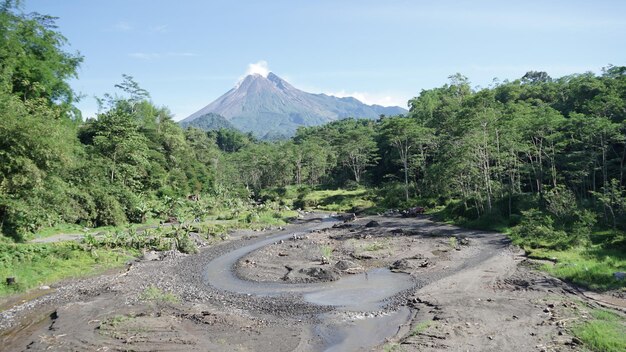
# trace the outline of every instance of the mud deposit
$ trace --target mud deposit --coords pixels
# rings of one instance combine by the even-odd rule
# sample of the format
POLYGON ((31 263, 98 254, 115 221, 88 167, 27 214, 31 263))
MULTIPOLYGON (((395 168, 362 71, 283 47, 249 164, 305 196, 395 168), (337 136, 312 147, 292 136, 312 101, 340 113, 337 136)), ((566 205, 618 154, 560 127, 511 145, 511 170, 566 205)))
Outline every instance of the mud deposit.
POLYGON ((44 295, 32 294, 1 301, 0 332, 3 351, 44 350, 67 351, 342 351, 369 350, 434 351, 575 351, 583 349, 569 333, 570 324, 584 320, 598 303, 560 281, 535 270, 535 265, 500 234, 465 230, 433 222, 425 218, 369 217, 346 223, 320 219, 307 219, 278 231, 234 233, 225 243, 205 248, 197 256, 167 255, 162 260, 137 262, 127 269, 91 278, 60 283, 44 295))

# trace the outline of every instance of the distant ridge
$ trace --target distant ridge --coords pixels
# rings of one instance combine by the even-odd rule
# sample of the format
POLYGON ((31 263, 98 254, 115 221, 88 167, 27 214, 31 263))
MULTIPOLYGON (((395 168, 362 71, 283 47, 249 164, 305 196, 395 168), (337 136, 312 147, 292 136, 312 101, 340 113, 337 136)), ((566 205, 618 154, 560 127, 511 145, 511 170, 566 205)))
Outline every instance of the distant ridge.
POLYGON ((224 129, 237 129, 227 119, 220 115, 215 113, 207 113, 189 121, 184 120, 180 122, 181 128, 193 127, 208 131, 224 129))
MULTIPOLYGON (((193 126, 194 121, 210 114, 219 115, 236 128, 244 132, 251 132, 257 137, 267 139, 274 139, 278 136, 292 137, 299 126, 314 126, 349 117, 374 119, 382 115, 394 115, 403 114, 408 111, 400 107, 385 107, 378 105, 367 105, 352 97, 340 98, 323 94, 314 94, 301 91, 271 72, 265 77, 258 74, 248 75, 232 89, 208 105, 181 121, 181 126, 193 126)), ((211 116, 212 121, 218 119, 211 116)), ((195 122, 202 125, 206 123, 195 122)))

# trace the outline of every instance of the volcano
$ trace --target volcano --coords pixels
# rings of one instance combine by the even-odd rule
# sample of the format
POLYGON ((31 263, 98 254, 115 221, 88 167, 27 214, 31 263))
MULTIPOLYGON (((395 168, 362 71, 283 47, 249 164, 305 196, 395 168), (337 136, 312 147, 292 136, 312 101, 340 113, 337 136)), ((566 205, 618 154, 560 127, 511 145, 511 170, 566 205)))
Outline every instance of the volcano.
POLYGON ((244 132, 250 132, 255 136, 262 139, 278 139, 292 137, 299 126, 317 126, 333 121, 350 117, 359 118, 375 119, 382 115, 394 115, 403 114, 408 111, 400 107, 386 107, 378 105, 367 105, 352 97, 341 98, 324 94, 316 94, 305 92, 294 87, 284 80, 271 72, 265 76, 258 74, 252 74, 247 76, 232 89, 208 105, 181 121, 182 125, 201 125, 192 121, 210 116, 220 115, 236 128, 244 132))

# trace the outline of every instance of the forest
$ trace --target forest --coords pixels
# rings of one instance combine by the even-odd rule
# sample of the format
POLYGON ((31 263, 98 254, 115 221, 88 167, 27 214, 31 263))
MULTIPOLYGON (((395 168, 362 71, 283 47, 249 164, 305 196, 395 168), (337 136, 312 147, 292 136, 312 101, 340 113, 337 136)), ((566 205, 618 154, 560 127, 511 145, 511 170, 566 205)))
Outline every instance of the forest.
POLYGON ((598 74, 587 72, 552 79, 546 72, 532 71, 513 81, 496 81, 488 87, 473 87, 466 77, 456 73, 441 87, 416 92, 406 116, 380 116, 378 120, 347 119, 320 126, 300 128, 290 140, 271 142, 262 141, 232 129, 205 131, 193 127, 181 128, 167 107, 159 106, 131 75, 123 75, 111 93, 99 98, 100 112, 95 116, 83 116, 73 105, 79 98, 68 82, 77 75, 83 56, 65 50, 67 41, 55 26, 55 17, 19 13, 12 1, 5 1, 0 11, 0 239, 5 244, 28 241, 36 232, 65 223, 91 228, 145 223, 153 219, 194 219, 215 208, 239 204, 270 203, 283 209, 320 207, 306 195, 323 190, 362 190, 363 205, 341 209, 359 212, 383 212, 387 209, 422 206, 439 219, 471 227, 508 231, 521 245, 550 250, 597 246, 618 257, 626 248, 626 67, 609 65, 598 74))

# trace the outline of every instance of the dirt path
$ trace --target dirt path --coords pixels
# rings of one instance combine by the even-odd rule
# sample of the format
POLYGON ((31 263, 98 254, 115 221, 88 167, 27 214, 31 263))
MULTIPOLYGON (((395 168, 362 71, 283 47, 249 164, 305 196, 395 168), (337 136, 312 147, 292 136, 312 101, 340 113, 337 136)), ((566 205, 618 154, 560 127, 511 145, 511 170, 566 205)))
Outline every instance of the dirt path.
POLYGON ((85 234, 75 233, 74 234, 70 233, 63 233, 59 234, 56 234, 51 236, 34 239, 28 242, 33 243, 50 243, 68 241, 77 241, 81 239, 85 236, 85 234))
POLYGON ((56 285, 53 292, 25 302, 13 299, 14 305, 0 313, 0 334, 2 345, 9 351, 35 350, 168 351, 272 351, 369 350, 436 351, 440 350, 463 351, 573 351, 582 349, 567 331, 570 325, 585 318, 595 303, 560 281, 534 270, 532 264, 500 234, 465 230, 432 222, 425 218, 371 217, 337 225, 311 220, 288 226, 284 231, 263 233, 241 232, 228 242, 202 250, 200 254, 191 256, 170 253, 160 261, 140 261, 123 271, 56 285), (359 300, 373 296, 376 289, 399 285, 394 280, 399 277, 409 284, 380 303, 376 297, 371 305, 358 305, 359 300), (241 251, 228 265, 218 261, 237 251, 241 251), (232 276, 232 286, 210 272, 232 276))

